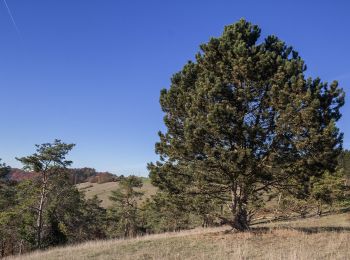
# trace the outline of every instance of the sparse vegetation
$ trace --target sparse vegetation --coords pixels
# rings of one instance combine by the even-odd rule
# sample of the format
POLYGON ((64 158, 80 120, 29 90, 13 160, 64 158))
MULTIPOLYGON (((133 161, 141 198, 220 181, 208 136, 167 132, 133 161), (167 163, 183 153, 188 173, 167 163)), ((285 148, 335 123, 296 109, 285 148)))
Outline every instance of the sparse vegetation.
POLYGON ((75 246, 53 249, 43 252, 36 252, 29 255, 21 256, 22 260, 39 259, 68 259, 83 259, 87 258, 102 259, 211 259, 219 260, 224 259, 297 259, 311 260, 316 259, 346 259, 349 253, 350 241, 350 227, 348 214, 341 214, 318 218, 314 218, 302 220, 261 225, 253 228, 251 232, 237 233, 231 233, 229 227, 209 228, 205 229, 199 228, 193 230, 140 237, 135 239, 90 242, 75 246))

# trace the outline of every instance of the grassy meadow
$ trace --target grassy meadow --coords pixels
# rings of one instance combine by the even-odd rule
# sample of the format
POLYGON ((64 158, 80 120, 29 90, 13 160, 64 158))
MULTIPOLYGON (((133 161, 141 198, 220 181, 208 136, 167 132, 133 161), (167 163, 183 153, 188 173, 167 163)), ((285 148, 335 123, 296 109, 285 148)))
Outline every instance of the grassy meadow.
POLYGON ((252 227, 251 231, 239 233, 231 232, 229 227, 210 228, 204 229, 200 228, 186 231, 145 236, 132 239, 118 240, 94 241, 72 246, 57 248, 41 252, 36 252, 18 257, 12 257, 8 259, 22 259, 26 260, 43 259, 148 259, 306 259, 349 259, 350 253, 350 213, 330 215, 319 218, 310 218, 299 220, 259 224, 252 227))
MULTIPOLYGON (((87 199, 91 198, 96 195, 102 201, 101 204, 104 208, 109 208, 112 204, 112 203, 109 198, 109 195, 110 197, 112 191, 117 189, 119 185, 119 182, 96 183, 84 182, 86 183, 81 183, 77 185, 78 189, 85 192, 85 195, 87 199)), ((157 188, 153 186, 148 178, 142 178, 143 184, 142 188, 141 189, 135 188, 135 190, 143 192, 144 194, 140 200, 144 200, 150 197, 157 192, 157 188)))

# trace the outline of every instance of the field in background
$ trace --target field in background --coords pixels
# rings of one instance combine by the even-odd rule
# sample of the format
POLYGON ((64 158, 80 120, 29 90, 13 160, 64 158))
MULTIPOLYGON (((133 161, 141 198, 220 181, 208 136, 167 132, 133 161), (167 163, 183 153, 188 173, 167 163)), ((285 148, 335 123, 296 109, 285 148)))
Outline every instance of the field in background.
POLYGON ((229 227, 198 229, 180 232, 146 236, 133 239, 89 242, 80 245, 54 249, 42 252, 35 252, 20 258, 26 260, 37 259, 133 259, 259 259, 348 259, 350 254, 350 216, 348 213, 333 215, 317 218, 311 218, 293 221, 262 224, 254 226, 250 232, 240 233, 229 232, 229 227))
MULTIPOLYGON (((100 200, 102 200, 102 201, 101 205, 106 208, 112 205, 111 201, 109 199, 110 194, 111 196, 111 191, 116 190, 118 187, 118 182, 110 182, 104 183, 98 184, 100 183, 96 183, 84 182, 86 183, 81 183, 77 185, 77 186, 80 191, 84 191, 85 193, 86 198, 91 198, 96 195, 97 195, 100 200)), ((156 193, 156 187, 152 186, 149 179, 145 178, 143 178, 143 187, 140 189, 134 189, 144 192, 144 197, 143 195, 142 200, 148 198, 152 195, 156 193)))

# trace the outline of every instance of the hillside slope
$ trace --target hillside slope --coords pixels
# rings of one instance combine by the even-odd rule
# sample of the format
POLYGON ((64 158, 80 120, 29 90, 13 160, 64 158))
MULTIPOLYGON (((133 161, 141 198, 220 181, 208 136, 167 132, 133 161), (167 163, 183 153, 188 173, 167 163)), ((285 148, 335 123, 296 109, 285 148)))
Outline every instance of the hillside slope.
MULTIPOLYGON (((96 195, 97 195, 100 200, 102 200, 101 205, 106 208, 112 205, 111 201, 109 199, 109 195, 110 197, 112 191, 117 189, 119 184, 116 182, 96 183, 84 182, 86 183, 81 183, 77 185, 77 186, 80 191, 84 191, 85 193, 86 198, 91 198, 96 195)), ((156 187, 153 186, 147 178, 143 178, 143 187, 140 189, 135 189, 137 190, 141 190, 139 191, 144 192, 144 196, 142 196, 142 200, 148 198, 152 195, 156 193, 156 187)))
POLYGON ((313 218, 288 222, 270 223, 254 227, 250 232, 240 233, 233 233, 226 227, 203 229, 196 229, 188 231, 147 236, 133 239, 90 242, 79 245, 53 249, 48 251, 31 253, 20 258, 25 260, 36 259, 346 259, 350 254, 350 214, 340 214, 317 218, 313 218))

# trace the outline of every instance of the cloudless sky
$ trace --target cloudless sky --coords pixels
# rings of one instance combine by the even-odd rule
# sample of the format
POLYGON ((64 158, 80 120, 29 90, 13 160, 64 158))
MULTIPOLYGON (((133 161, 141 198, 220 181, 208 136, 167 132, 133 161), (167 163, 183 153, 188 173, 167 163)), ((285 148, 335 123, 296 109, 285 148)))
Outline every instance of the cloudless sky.
MULTIPOLYGON (((224 26, 245 18, 261 27, 263 36, 274 34, 296 49, 306 62, 309 76, 319 76, 325 81, 339 80, 341 87, 350 94, 350 1, 233 1, 181 1, 73 0, 29 0, 6 0, 19 31, 11 20, 4 0, 0 0, 0 111, 1 115, 0 134, 0 159, 14 167, 21 167, 14 158, 31 154, 34 150, 34 144, 52 141, 56 138, 77 144, 70 156, 76 168, 86 166, 119 174, 130 174, 147 175, 146 163, 158 159, 154 152, 154 144, 158 140, 157 131, 164 129, 161 110, 158 102, 160 90, 169 85, 171 75, 182 68, 187 61, 194 58, 200 44, 206 42, 210 37, 221 35, 224 26)), ((344 147, 350 149, 350 98, 342 110, 344 116, 338 125, 345 134, 344 147)))

